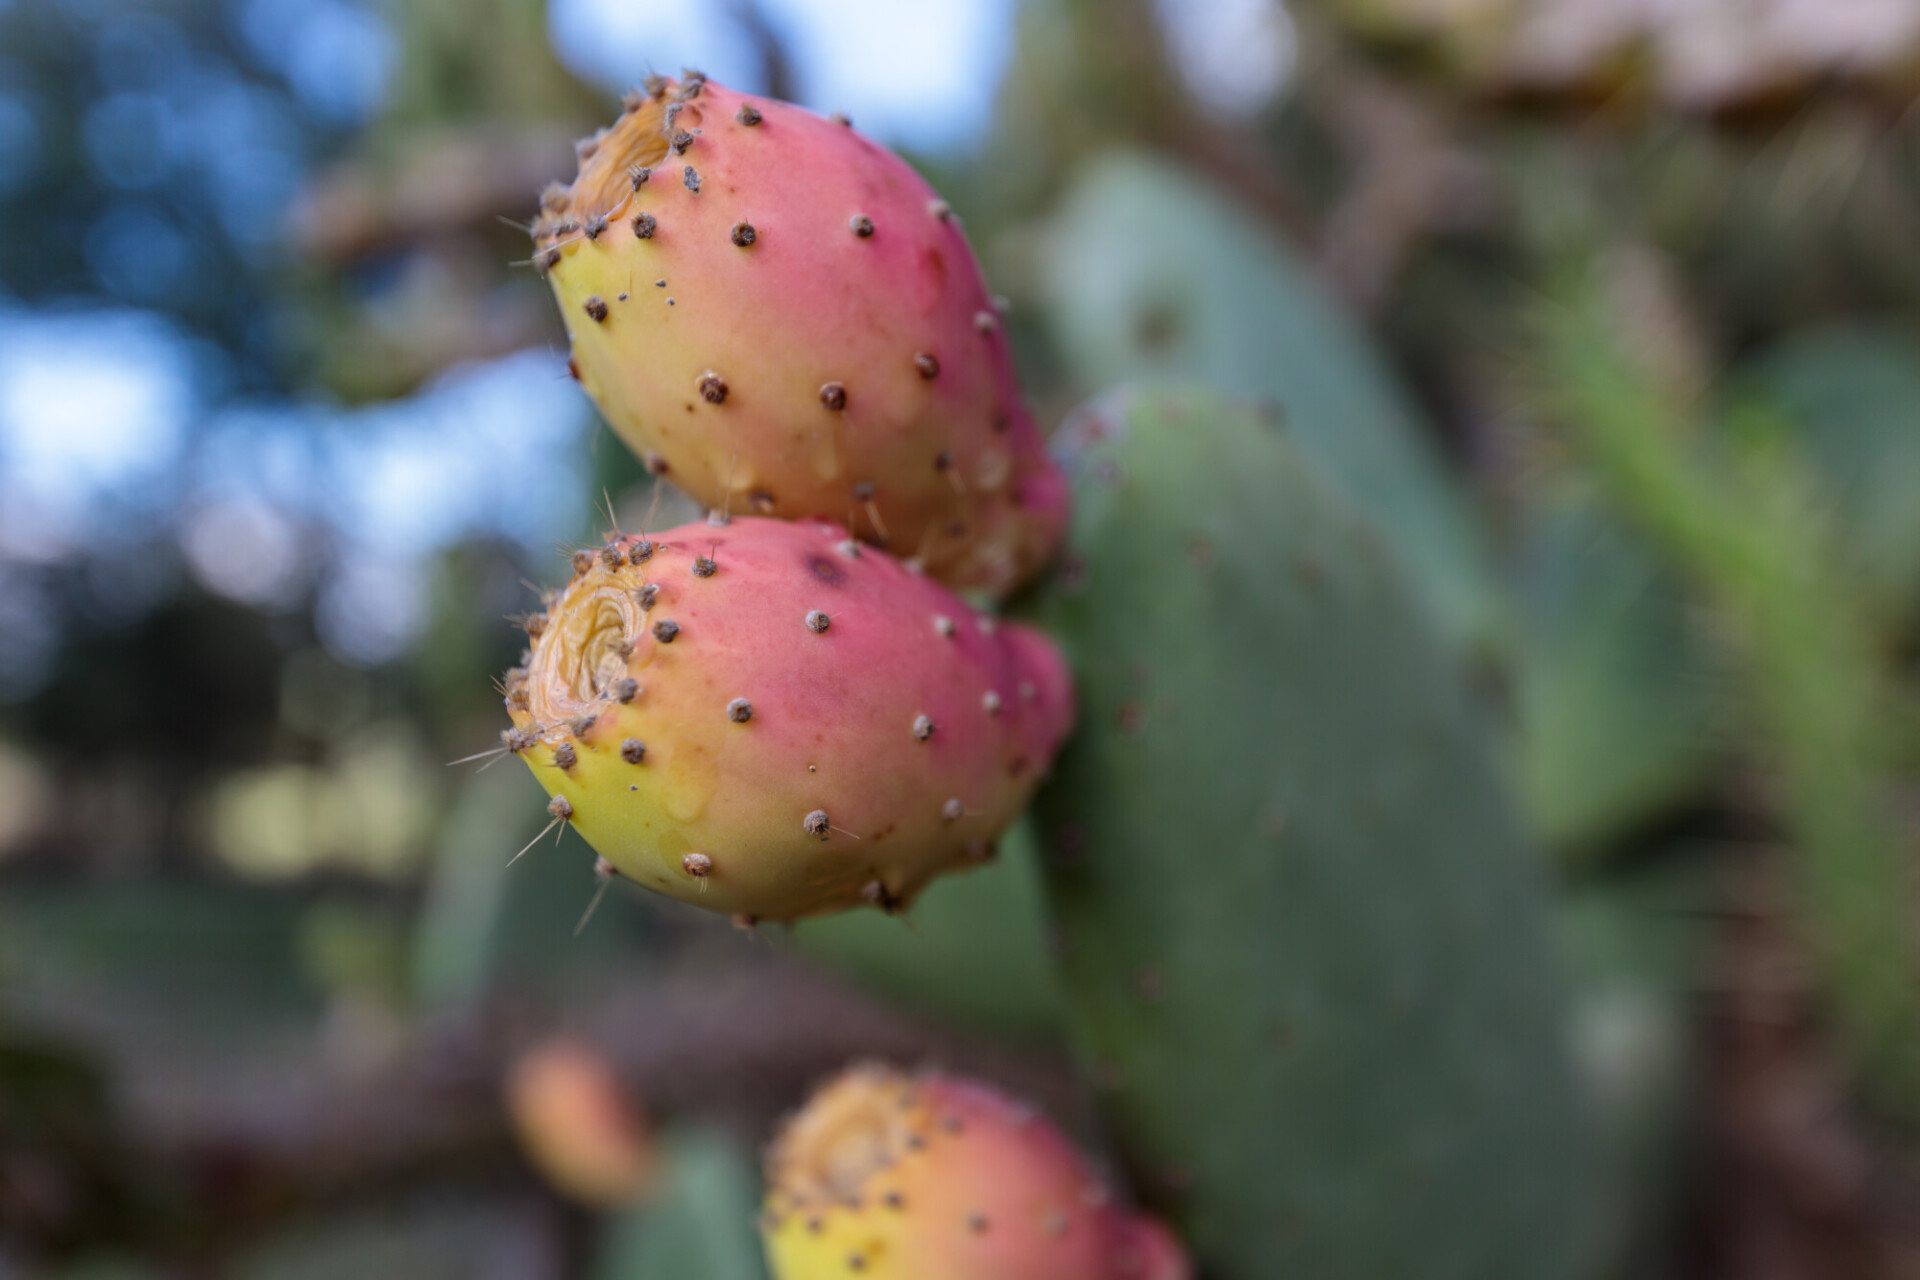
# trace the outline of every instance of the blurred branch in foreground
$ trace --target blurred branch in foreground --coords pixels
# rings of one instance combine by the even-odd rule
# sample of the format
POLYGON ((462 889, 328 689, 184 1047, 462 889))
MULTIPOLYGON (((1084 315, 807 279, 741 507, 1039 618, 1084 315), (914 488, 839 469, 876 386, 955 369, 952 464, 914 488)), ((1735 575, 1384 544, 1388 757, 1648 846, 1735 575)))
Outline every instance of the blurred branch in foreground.
POLYGON ((486 1178, 513 1169, 513 1134, 501 1087, 523 1048, 558 1027, 603 1049, 625 1085, 662 1116, 709 1118, 742 1135, 757 1137, 817 1079, 851 1060, 872 1057, 905 1064, 935 1060, 998 1080, 1063 1116, 1085 1115, 1066 1069, 1047 1054, 1001 1048, 909 1017, 757 947, 697 945, 666 969, 600 985, 558 1008, 507 999, 425 1022, 372 1058, 345 1061, 315 1042, 275 1056, 279 1069, 263 1073, 255 1060, 222 1061, 163 1052, 143 1067, 141 1045, 94 1043, 106 1077, 137 1083, 119 1103, 122 1164, 142 1171, 135 1215, 118 1202, 94 1205, 84 1220, 95 1239, 105 1214, 114 1234, 177 1250, 185 1240, 239 1242, 314 1204, 360 1203, 420 1185, 422 1178, 486 1178))

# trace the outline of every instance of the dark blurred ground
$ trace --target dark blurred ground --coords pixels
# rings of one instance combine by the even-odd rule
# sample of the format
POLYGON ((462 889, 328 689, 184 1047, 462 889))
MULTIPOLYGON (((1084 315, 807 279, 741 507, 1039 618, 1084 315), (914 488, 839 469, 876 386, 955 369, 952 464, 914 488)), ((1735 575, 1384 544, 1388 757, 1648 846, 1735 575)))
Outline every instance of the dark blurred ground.
POLYGON ((1473 528, 1452 634, 1513 740, 1515 774, 1562 880, 1581 1001, 1570 1016, 1612 1131, 1616 1275, 1747 1279, 1920 1275, 1920 969, 1911 909, 1920 789, 1920 0, 1294 0, 1006 0, 939 17, 932 43, 860 6, 736 0, 682 13, 532 0, 3 0, 0 43, 0 1277, 752 1275, 743 1158, 812 1079, 862 1053, 972 1067, 1084 1119, 1053 1040, 1039 910, 1018 865, 933 893, 919 933, 882 919, 753 936, 616 886, 576 938, 596 883, 574 837, 501 868, 545 818, 520 766, 444 765, 490 746, 503 721, 492 680, 522 645, 507 622, 615 512, 632 525, 657 497, 563 372, 564 336, 515 228, 546 179, 572 173, 571 141, 615 112, 615 80, 698 58, 716 78, 834 108, 907 147, 959 211, 1011 313, 1023 371, 1045 421, 1122 376, 1189 373, 1286 404, 1343 306, 1383 356, 1340 367, 1394 430, 1440 459, 1473 528), (503 1100, 512 1063, 559 1031, 596 1046, 664 1136, 672 1210, 582 1205, 529 1165, 503 1100))

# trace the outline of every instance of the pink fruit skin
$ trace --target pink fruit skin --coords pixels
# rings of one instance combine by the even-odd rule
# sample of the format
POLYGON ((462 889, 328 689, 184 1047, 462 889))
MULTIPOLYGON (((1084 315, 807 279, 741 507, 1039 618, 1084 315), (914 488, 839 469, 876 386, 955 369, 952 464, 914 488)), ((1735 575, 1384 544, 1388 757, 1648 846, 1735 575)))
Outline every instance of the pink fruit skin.
POLYGON ((824 1087, 788 1124, 769 1152, 763 1237, 776 1280, 834 1280, 854 1274, 876 1280, 1189 1280, 1190 1270, 1181 1248, 1164 1226, 1117 1203, 1071 1143, 1044 1117, 980 1083, 928 1071, 912 1075, 865 1065, 848 1071, 824 1087))
POLYGON ((689 80, 654 98, 636 98, 620 120, 588 143, 575 184, 552 192, 535 230, 536 255, 557 295, 572 342, 572 367, 617 434, 703 503, 741 513, 833 519, 952 585, 1001 594, 1037 573, 1058 545, 1068 513, 1068 489, 1023 401, 1003 326, 957 219, 906 162, 852 129, 786 103, 742 95, 710 81, 689 80), (669 148, 675 134, 691 139, 679 154, 669 148), (650 174, 636 189, 630 174, 642 167, 650 174))
POLYGON ((866 904, 892 909, 908 904, 932 875, 990 858, 995 837, 1023 809, 1072 724, 1074 695, 1065 662, 1042 633, 977 614, 952 592, 827 524, 740 517, 723 527, 692 524, 651 537, 652 552, 633 564, 637 534, 610 543, 607 554, 583 558, 581 570, 544 617, 525 676, 509 677, 520 696, 515 729, 538 731, 520 752, 549 791, 565 799, 573 827, 622 874, 661 891, 720 911, 781 920, 866 904))

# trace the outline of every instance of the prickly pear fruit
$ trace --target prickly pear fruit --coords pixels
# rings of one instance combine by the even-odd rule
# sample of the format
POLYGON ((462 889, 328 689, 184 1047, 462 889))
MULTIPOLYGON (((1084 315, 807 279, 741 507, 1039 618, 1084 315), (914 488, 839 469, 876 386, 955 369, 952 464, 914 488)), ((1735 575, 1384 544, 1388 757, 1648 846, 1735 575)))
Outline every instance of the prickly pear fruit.
POLYGON ((648 1197, 658 1181, 659 1156, 649 1121, 627 1092, 606 1056, 588 1042, 556 1037, 533 1047, 516 1062, 506 1081, 506 1105, 528 1160, 554 1187, 573 1200, 597 1208, 614 1208, 639 1203, 648 1197))
POLYGON ((891 910, 908 904, 932 875, 991 857, 996 836, 1023 808, 1071 725, 1073 693, 1064 662, 1041 632, 978 614, 952 593, 825 522, 740 517, 724 525, 692 524, 657 535, 616 536, 597 552, 576 552, 574 579, 529 627, 537 634, 526 667, 507 676, 507 702, 515 724, 504 737, 555 797, 551 811, 571 824, 619 872, 651 888, 719 911, 784 920, 867 903, 891 910))
POLYGON ((788 1123, 769 1151, 763 1236, 775 1280, 838 1280, 853 1273, 876 1280, 1186 1280, 1190 1272, 1179 1245, 1160 1223, 1122 1208, 1064 1135, 1033 1111, 976 1082, 928 1072, 910 1075, 879 1066, 859 1066, 828 1083, 788 1123))
POLYGON ((1006 338, 967 241, 946 207, 906 162, 849 128, 783 102, 749 98, 691 73, 681 82, 656 80, 611 127, 582 143, 579 172, 571 187, 550 187, 535 225, 536 261, 552 284, 572 340, 572 368, 619 436, 704 504, 752 514, 836 519, 953 585, 1003 593, 1048 559, 1066 521, 1067 490, 1020 395, 1006 338))

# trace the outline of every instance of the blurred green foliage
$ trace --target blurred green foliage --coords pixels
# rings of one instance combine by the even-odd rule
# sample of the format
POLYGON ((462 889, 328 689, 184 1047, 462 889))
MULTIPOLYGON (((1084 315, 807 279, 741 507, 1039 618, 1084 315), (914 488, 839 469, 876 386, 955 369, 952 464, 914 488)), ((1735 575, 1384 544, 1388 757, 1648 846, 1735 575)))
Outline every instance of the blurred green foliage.
POLYGON ((697 1131, 667 1137, 668 1183, 653 1204, 609 1221, 589 1275, 594 1280, 668 1280, 697 1276, 707 1280, 763 1280, 766 1273, 754 1227, 759 1201, 757 1172, 733 1141, 720 1133, 697 1131))
POLYGON ((1541 367, 1563 401, 1563 411, 1616 501, 1702 584, 1738 644, 1751 694, 1748 714, 1763 737, 1762 762, 1778 779, 1780 814, 1798 844, 1810 924, 1836 1021, 1857 1069, 1879 1103, 1910 1122, 1920 1121, 1920 954, 1910 897, 1914 844, 1895 811, 1894 748, 1886 715, 1896 674, 1873 623, 1871 583, 1834 570, 1843 561, 1840 536, 1793 437, 1764 403, 1731 405, 1721 435, 1713 436, 1632 355, 1612 330, 1601 292, 1583 273, 1568 278, 1558 301, 1541 309, 1541 367))
POLYGON ((1435 457, 1435 436, 1382 360, 1273 234, 1214 190, 1205 175, 1142 155, 1109 155, 1081 168, 1045 232, 1046 295, 1052 330, 1078 386, 1094 391, 1130 380, 1185 379, 1270 406, 1284 417, 1303 448, 1334 484, 1372 513, 1450 638, 1464 649, 1498 649, 1503 622, 1479 530, 1462 494, 1435 457))
POLYGON ((990 874, 951 876, 934 882, 909 916, 900 919, 875 913, 853 913, 799 923, 795 936, 800 953, 824 962, 876 990, 930 1013, 1005 1035, 1041 1039, 1058 1037, 1061 1011, 1056 980, 1046 947, 1047 927, 1032 825, 1023 819, 1002 838, 990 874))
POLYGON ((1526 529, 1514 582, 1523 631, 1516 685, 1520 772, 1540 836, 1549 846, 1573 859, 1595 855, 1695 793, 1714 767, 1713 720, 1717 691, 1710 650, 1676 575, 1635 532, 1612 517, 1585 485, 1538 493, 1525 515, 1526 529))

